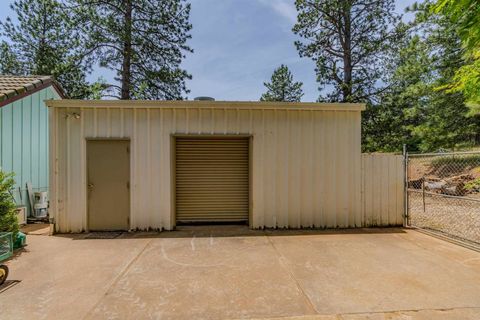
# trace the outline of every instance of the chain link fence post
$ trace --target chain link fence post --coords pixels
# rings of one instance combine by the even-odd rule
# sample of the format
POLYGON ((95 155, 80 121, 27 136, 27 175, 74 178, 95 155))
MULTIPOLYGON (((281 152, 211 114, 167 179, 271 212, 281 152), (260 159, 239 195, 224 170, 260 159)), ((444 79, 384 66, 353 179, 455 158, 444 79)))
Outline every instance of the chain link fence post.
POLYGON ((407 148, 406 144, 403 144, 403 148, 404 166, 404 189, 405 187, 404 194, 404 198, 405 196, 404 203, 404 211, 405 209, 404 216, 404 226, 407 227, 409 226, 409 220, 408 222, 409 217, 409 213, 408 204, 409 203, 408 198, 408 155, 407 148))

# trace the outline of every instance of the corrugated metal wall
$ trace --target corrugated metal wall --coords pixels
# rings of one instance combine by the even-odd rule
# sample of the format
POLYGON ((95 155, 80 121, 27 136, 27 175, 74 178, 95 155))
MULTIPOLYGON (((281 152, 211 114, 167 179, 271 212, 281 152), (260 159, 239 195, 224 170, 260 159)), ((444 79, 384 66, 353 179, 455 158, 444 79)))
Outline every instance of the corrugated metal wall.
POLYGON ((279 109, 259 109, 258 103, 252 103, 256 108, 213 108, 193 107, 131 108, 98 107, 94 108, 51 108, 51 147, 53 173, 51 201, 52 210, 55 214, 58 232, 79 232, 86 229, 86 176, 85 153, 86 138, 130 138, 132 147, 131 172, 131 229, 170 229, 173 223, 171 191, 171 134, 243 134, 252 135, 252 227, 359 227, 365 224, 362 213, 361 194, 361 180, 360 111, 341 111, 341 105, 338 111, 279 109))
POLYGON ((48 160, 48 108, 44 105, 44 100, 49 99, 59 99, 58 94, 50 87, 41 90, 0 108, 0 166, 5 172, 15 172, 16 188, 14 194, 17 204, 28 204, 26 189, 26 183, 31 181, 34 191, 44 191, 48 190, 49 169, 48 160), (21 197, 17 187, 21 188, 21 197))
POLYGON ((362 200, 365 224, 368 226, 399 226, 403 225, 405 200, 404 195, 404 160, 402 155, 388 154, 362 154, 362 200))

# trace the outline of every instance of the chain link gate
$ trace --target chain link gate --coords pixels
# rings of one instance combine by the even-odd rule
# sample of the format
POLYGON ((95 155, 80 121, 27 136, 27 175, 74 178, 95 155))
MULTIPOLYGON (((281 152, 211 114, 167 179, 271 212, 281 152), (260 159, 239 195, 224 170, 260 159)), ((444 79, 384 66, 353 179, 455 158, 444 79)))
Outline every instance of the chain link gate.
POLYGON ((476 245, 480 244, 480 152, 473 152, 435 153, 423 154, 409 154, 405 152, 406 172, 406 189, 407 225, 440 233, 452 238, 474 243, 476 245))

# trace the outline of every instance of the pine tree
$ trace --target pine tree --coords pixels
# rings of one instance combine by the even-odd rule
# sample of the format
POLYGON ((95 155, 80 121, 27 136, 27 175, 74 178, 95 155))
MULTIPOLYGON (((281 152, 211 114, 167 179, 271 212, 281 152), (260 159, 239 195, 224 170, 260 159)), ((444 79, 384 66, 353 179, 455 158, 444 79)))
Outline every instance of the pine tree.
POLYGON ((0 74, 5 75, 14 75, 23 74, 24 70, 23 70, 21 62, 17 58, 16 54, 13 51, 10 45, 7 42, 3 41, 0 44, 0 74))
POLYGON ((265 87, 267 88, 267 92, 261 95, 260 101, 299 102, 304 94, 302 90, 303 82, 294 82, 292 74, 286 65, 282 65, 273 72, 270 83, 264 82, 265 87))
POLYGON ((464 51, 460 38, 451 22, 443 17, 428 14, 428 5, 417 5, 410 9, 415 11, 416 18, 409 31, 409 36, 395 46, 388 66, 385 71, 390 88, 380 95, 378 104, 369 106, 363 116, 363 146, 365 151, 401 151, 404 142, 410 151, 435 151, 439 149, 450 149, 473 146, 480 142, 480 116, 469 116, 464 96, 458 92, 450 92, 437 89, 450 82, 459 68, 465 64, 462 58, 464 51))
POLYGON ((2 33, 11 43, 10 48, 3 45, 0 58, 12 61, 16 61, 17 67, 8 66, 7 72, 19 75, 52 75, 62 86, 70 98, 84 98, 90 94, 88 85, 86 81, 86 74, 89 70, 87 61, 82 58, 81 51, 83 47, 77 27, 72 23, 73 19, 69 10, 60 2, 56 0, 16 0, 11 6, 12 11, 16 13, 17 23, 8 17, 5 22, 0 22, 2 33))
POLYGON ((396 40, 397 34, 395 27, 401 18, 394 13, 395 5, 394 0, 296 0, 295 2, 298 13, 297 23, 292 30, 305 40, 295 42, 301 57, 309 57, 315 61, 317 78, 321 90, 327 87, 333 86, 333 91, 321 96, 319 100, 347 102, 362 102, 377 94, 383 88, 377 88, 383 75, 383 59, 386 51, 390 48, 390 44, 396 40))
POLYGON ((418 150, 421 139, 413 135, 412 130, 420 125, 425 120, 424 113, 419 111, 425 109, 427 105, 425 98, 430 91, 428 81, 432 77, 430 65, 431 61, 427 45, 416 36, 411 38, 406 38, 402 43, 398 43, 385 72, 389 74, 388 79, 389 89, 381 94, 377 104, 368 104, 366 111, 362 113, 362 148, 368 152, 397 152, 402 150, 403 143, 407 145, 407 149, 411 151, 418 150))
POLYGON ((116 80, 120 84, 111 84, 110 96, 122 99, 164 99, 168 100, 181 99, 183 94, 188 92, 185 81, 191 77, 180 65, 187 52, 193 52, 186 42, 191 37, 189 33, 192 27, 189 22, 190 6, 183 0, 112 0, 108 1, 92 0, 70 0, 76 9, 79 20, 78 24, 84 26, 89 39, 89 48, 95 60, 99 62, 100 66, 108 68, 116 72, 116 80))

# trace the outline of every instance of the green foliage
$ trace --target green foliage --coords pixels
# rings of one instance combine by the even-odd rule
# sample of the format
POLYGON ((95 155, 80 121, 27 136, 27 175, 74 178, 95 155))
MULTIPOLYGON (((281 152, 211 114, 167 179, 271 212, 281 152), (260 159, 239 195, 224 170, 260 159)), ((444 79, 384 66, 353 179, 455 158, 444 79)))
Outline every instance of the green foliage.
POLYGON ((480 163, 480 156, 475 154, 470 155, 466 155, 458 156, 459 155, 446 156, 435 158, 430 162, 430 166, 436 171, 449 167, 461 172, 470 169, 477 167, 480 163))
POLYGON ((466 50, 464 57, 466 63, 457 70, 454 77, 448 83, 438 89, 445 89, 449 92, 461 92, 466 98, 473 114, 480 114, 480 0, 438 0, 435 5, 431 7, 431 12, 435 14, 441 14, 450 20, 454 26, 466 50))
POLYGON ((3 41, 0 44, 0 74, 14 75, 23 73, 22 66, 16 55, 13 51, 10 45, 7 42, 3 41))
POLYGON ((185 81, 191 77, 180 65, 187 52, 193 52, 186 42, 191 37, 189 33, 192 27, 189 21, 190 5, 183 0, 112 0, 108 1, 92 0, 68 0, 74 10, 77 24, 83 27, 87 45, 91 57, 102 66, 115 71, 120 85, 110 84, 109 96, 122 99, 162 99, 171 100, 182 99, 182 95, 188 92, 185 81))
POLYGON ((480 44, 480 0, 437 0, 434 6, 431 7, 431 11, 436 14, 441 14, 447 16, 458 28, 458 34, 463 41, 467 49, 478 51, 480 44))
POLYGON ((98 100, 102 99, 104 95, 105 92, 109 90, 109 86, 106 81, 103 77, 100 77, 96 82, 90 85, 89 90, 89 99, 98 100))
POLYGON ((457 70, 452 80, 452 82, 439 88, 440 89, 447 89, 447 92, 462 92, 467 99, 472 115, 480 114, 480 50, 471 56, 471 58, 467 58, 468 63, 457 70))
POLYGON ((275 69, 273 73, 271 78, 271 82, 264 82, 265 87, 267 88, 267 92, 261 95, 260 101, 269 101, 292 102, 300 102, 303 95, 302 87, 303 83, 301 82, 294 82, 292 74, 286 65, 281 65, 279 68, 275 69))
POLYGON ((466 183, 465 182, 464 188, 468 191, 480 191, 480 178, 479 178, 472 180, 466 183))
POLYGON ((320 96, 319 101, 363 102, 370 99, 383 89, 378 88, 384 74, 384 63, 386 59, 386 54, 401 35, 401 30, 396 27, 401 18, 395 13, 395 5, 394 0, 349 0, 345 1, 331 0, 295 0, 298 13, 297 23, 292 30, 304 40, 295 42, 301 56, 308 57, 315 61, 317 78, 321 90, 333 86, 333 91, 320 96))
POLYGON ((390 85, 388 90, 379 95, 377 104, 367 104, 367 109, 363 114, 362 122, 363 134, 363 145, 364 151, 372 152, 377 151, 390 152, 401 151, 403 144, 407 144, 408 150, 416 150, 420 140, 412 135, 410 130, 420 124, 422 119, 417 111, 422 108, 423 102, 419 97, 425 95, 427 88, 426 82, 430 76, 428 68, 430 62, 426 52, 425 44, 416 36, 411 39, 404 39, 402 43, 398 43, 394 54, 385 71, 390 75, 387 81, 390 85))
POLYGON ((3 36, 10 40, 10 47, 3 45, 0 54, 0 60, 9 61, 1 66, 5 73, 20 75, 52 75, 62 86, 69 97, 74 98, 84 98, 89 96, 90 88, 85 78, 91 64, 84 60, 82 54, 84 47, 80 40, 81 31, 78 25, 74 24, 72 14, 62 3, 56 0, 16 0, 11 6, 12 11, 16 14, 16 23, 8 17, 6 21, 0 22, 0 27, 3 36))
POLYGON ((442 17, 428 14, 429 4, 415 6, 416 17, 415 22, 409 26, 409 35, 396 45, 388 66, 385 70, 388 75, 389 89, 378 96, 379 103, 369 106, 363 117, 363 147, 365 151, 401 151, 404 142, 410 151, 434 151, 442 148, 451 149, 476 145, 479 141, 480 117, 469 117, 469 110, 461 93, 437 89, 447 84, 455 77, 455 72, 465 64, 462 58, 464 52, 460 39, 450 21, 442 17))
POLYGON ((15 239, 19 229, 18 221, 15 212, 15 205, 12 196, 10 192, 14 186, 14 180, 12 174, 8 174, 0 170, 0 232, 13 232, 13 239, 15 239))
POLYGON ((426 2, 424 7, 419 8, 417 17, 418 29, 414 29, 415 32, 423 31, 428 56, 430 60, 429 65, 428 81, 423 81, 428 85, 426 95, 417 97, 424 102, 424 107, 418 111, 422 114, 421 122, 417 127, 412 129, 412 134, 419 137, 422 141, 417 148, 423 151, 442 148, 453 149, 476 145, 479 141, 480 117, 471 117, 463 94, 457 91, 439 91, 438 88, 452 82, 458 71, 466 65, 463 58, 465 51, 455 24, 443 16, 427 15, 431 3, 426 2))

